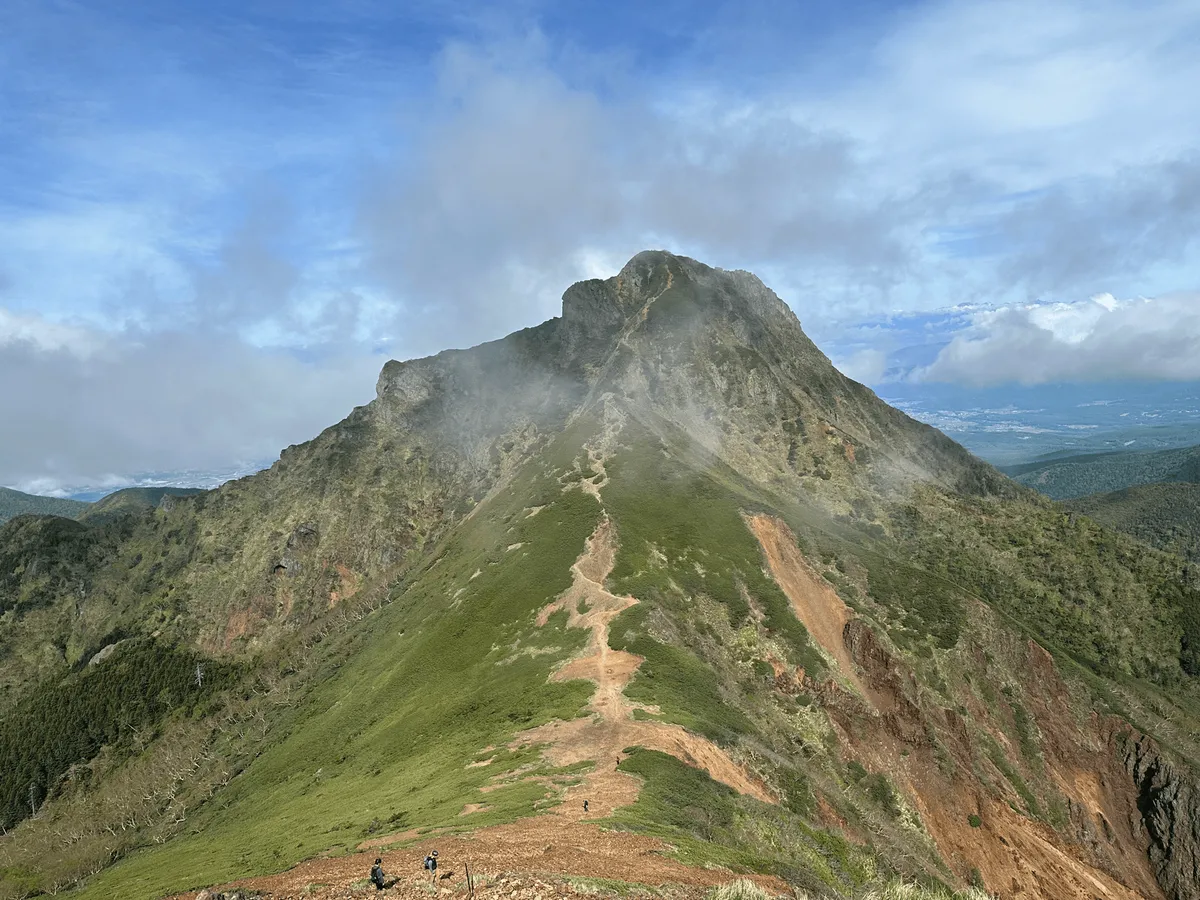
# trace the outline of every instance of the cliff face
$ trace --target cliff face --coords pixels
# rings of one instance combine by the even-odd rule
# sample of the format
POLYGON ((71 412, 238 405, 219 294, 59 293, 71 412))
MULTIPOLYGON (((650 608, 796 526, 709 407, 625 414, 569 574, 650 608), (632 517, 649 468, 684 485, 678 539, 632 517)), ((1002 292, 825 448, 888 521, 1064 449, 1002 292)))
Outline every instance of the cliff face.
POLYGON ((1195 774, 1172 762, 1152 739, 1132 732, 1122 732, 1120 743, 1123 748, 1123 762, 1136 787, 1141 825, 1149 841, 1149 855, 1159 883, 1169 897, 1178 900, 1200 896, 1200 794, 1195 774))

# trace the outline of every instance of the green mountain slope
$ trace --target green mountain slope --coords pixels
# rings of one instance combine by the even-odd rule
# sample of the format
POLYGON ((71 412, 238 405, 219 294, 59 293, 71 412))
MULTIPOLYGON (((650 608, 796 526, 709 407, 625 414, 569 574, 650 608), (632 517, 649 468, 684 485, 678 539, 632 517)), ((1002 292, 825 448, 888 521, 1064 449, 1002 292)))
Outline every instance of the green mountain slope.
POLYGON ((1068 508, 1092 518, 1108 527, 1130 534, 1157 548, 1174 552, 1193 561, 1200 561, 1200 483, 1173 482, 1137 486, 1110 493, 1082 497, 1066 502, 1068 508))
POLYGON ((121 489, 110 494, 78 511, 73 517, 86 524, 93 525, 104 523, 128 514, 145 512, 159 506, 165 498, 176 498, 194 496, 205 492, 201 489, 170 487, 142 487, 121 489))
POLYGON ((1058 500, 1112 492, 1128 487, 1163 482, 1200 482, 1200 446, 1167 450, 1117 452, 1068 456, 1003 468, 1004 472, 1020 482, 1058 500))
MULTIPOLYGON (((805 335, 789 309, 755 278, 662 253, 641 253, 613 279, 576 284, 564 294, 562 317, 482 347, 384 367, 375 400, 256 476, 92 526, 27 518, 0 528, 0 549, 10 561, 0 673, 7 681, 5 724, 58 697, 103 711, 105 692, 126 690, 122 655, 157 641, 210 675, 207 690, 103 731, 105 749, 62 756, 0 846, 0 889, 7 897, 77 885, 80 897, 150 897, 315 863, 289 877, 295 894, 337 872, 365 875, 357 849, 400 861, 440 845, 448 860, 632 880, 630 832, 647 861, 668 855, 691 886, 752 872, 779 889, 850 898, 902 878, 940 890, 982 884, 1002 897, 1195 897, 1199 867, 1200 598, 1177 558, 1063 511, 839 374, 805 335)), ((15 728, 2 741, 22 749, 31 738, 15 728)))
POLYGON ((55 515, 71 518, 86 510, 89 504, 73 500, 32 495, 0 486, 0 525, 17 516, 29 514, 42 515, 55 515))

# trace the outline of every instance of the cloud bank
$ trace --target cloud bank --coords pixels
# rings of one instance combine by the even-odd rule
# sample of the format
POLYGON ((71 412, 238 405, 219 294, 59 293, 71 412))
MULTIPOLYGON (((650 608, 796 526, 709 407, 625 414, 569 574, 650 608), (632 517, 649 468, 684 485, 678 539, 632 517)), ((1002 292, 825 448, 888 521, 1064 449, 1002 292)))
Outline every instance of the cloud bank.
POLYGON ((51 492, 65 485, 120 484, 131 474, 165 470, 214 469, 268 463, 287 445, 306 440, 347 414, 351 402, 363 403, 371 400, 373 380, 384 360, 359 354, 305 363, 290 353, 269 352, 218 335, 163 331, 115 337, 26 320, 14 327, 0 314, 0 420, 8 426, 0 446, 0 469, 15 488, 51 492))
POLYGON ((489 17, 459 6, 358 3, 313 11, 272 3, 237 10, 192 6, 165 18, 120 5, 103 9, 16 1, 0 11, 0 240, 0 415, 21 438, 0 443, 0 484, 211 466, 268 455, 314 433, 369 397, 381 360, 476 344, 557 314, 562 289, 579 278, 609 275, 638 250, 660 246, 722 267, 752 269, 792 305, 811 334, 862 380, 887 379, 897 368, 925 379, 990 383, 1114 377, 1195 378, 1200 246, 1200 12, 1191 1, 931 0, 893 7, 816 3, 759 7, 752 16, 734 3, 691 4, 656 16, 619 1, 598 11, 531 2, 489 17), (1100 295, 1158 298, 1102 304, 1080 299, 1100 295))
POLYGON ((1034 304, 977 312, 968 327, 951 339, 931 365, 912 371, 911 380, 988 385, 1011 382, 1027 385, 1133 379, 1183 381, 1200 380, 1200 292, 1120 301, 1105 293, 1079 303, 1034 304))

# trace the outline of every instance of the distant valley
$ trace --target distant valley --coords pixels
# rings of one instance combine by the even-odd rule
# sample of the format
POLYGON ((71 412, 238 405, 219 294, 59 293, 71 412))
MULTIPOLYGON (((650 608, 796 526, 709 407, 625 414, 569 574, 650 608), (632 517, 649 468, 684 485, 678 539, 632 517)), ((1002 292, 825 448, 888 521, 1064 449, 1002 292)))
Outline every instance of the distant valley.
POLYGON ((1105 384, 1035 386, 1007 385, 989 388, 970 388, 953 385, 921 383, 889 383, 878 388, 885 400, 919 420, 936 427, 979 456, 998 466, 1007 467, 1046 460, 1050 456, 1170 449, 1200 444, 1200 386, 1193 383, 1105 384))

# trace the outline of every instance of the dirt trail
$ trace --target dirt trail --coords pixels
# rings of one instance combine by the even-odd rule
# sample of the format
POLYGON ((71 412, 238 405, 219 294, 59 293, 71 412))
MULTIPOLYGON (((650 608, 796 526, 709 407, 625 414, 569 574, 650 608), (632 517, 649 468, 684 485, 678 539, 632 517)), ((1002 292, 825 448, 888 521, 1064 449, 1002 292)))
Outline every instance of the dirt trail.
POLYGON ((675 725, 632 718, 635 710, 657 711, 626 698, 623 691, 642 661, 641 657, 608 647, 609 625, 618 614, 638 602, 634 597, 617 597, 602 586, 614 565, 615 549, 612 523, 606 518, 588 541, 584 552, 571 569, 575 580, 569 590, 542 611, 537 622, 544 624, 552 613, 563 608, 569 613, 568 626, 591 629, 591 638, 583 654, 565 664, 552 676, 555 680, 588 679, 598 686, 589 705, 590 716, 566 722, 553 722, 518 735, 518 742, 546 742, 545 756, 555 765, 568 765, 590 760, 596 763, 595 770, 584 775, 582 783, 568 789, 553 816, 583 818, 582 799, 589 799, 589 818, 601 818, 637 799, 639 779, 616 771, 616 762, 625 747, 637 745, 671 754, 689 765, 706 770, 710 776, 749 796, 771 803, 777 802, 770 792, 716 745, 675 725))
POLYGON ((799 550, 795 536, 785 523, 770 516, 758 514, 745 517, 748 526, 763 548, 772 576, 788 598, 796 614, 814 640, 835 660, 842 676, 865 698, 870 697, 843 639, 845 627, 852 613, 833 587, 812 569, 799 550))
MULTIPOLYGON (((606 831, 593 822, 637 801, 641 779, 616 770, 625 748, 635 745, 668 753, 742 793, 770 803, 778 802, 769 791, 716 745, 675 725, 633 719, 634 710, 658 711, 625 698, 624 690, 643 658, 609 647, 609 623, 638 600, 614 595, 602 586, 614 567, 616 547, 613 523, 605 516, 572 568, 572 587, 538 614, 539 627, 559 608, 568 611, 568 626, 590 629, 590 640, 581 655, 563 664, 551 677, 556 680, 588 679, 597 685, 586 717, 566 722, 553 722, 517 735, 512 744, 544 743, 546 759, 557 767, 590 761, 595 765, 561 795, 560 803, 546 813, 504 825, 482 828, 465 835, 426 837, 419 844, 395 851, 376 850, 422 837, 416 830, 376 838, 360 846, 360 854, 337 858, 309 860, 279 875, 245 879, 232 885, 264 892, 270 898, 341 897, 366 876, 375 855, 382 855, 385 871, 413 872, 430 849, 439 849, 443 873, 452 873, 443 892, 463 894, 461 863, 468 862, 474 875, 486 878, 511 873, 613 879, 651 885, 680 885, 681 896, 699 896, 703 890, 742 877, 722 868, 694 868, 661 855, 671 849, 658 839, 620 831, 606 831)), ((598 498, 606 477, 602 452, 589 449, 589 464, 598 474, 578 486, 598 498)), ((428 897, 419 877, 408 876, 391 893, 404 897, 416 891, 428 897)), ((749 876, 772 893, 790 895, 790 887, 772 876, 749 876)), ((481 806, 468 803, 460 813, 468 817, 481 806)))
MULTIPOLYGON (((402 877, 399 885, 381 896, 412 896, 427 899, 434 895, 422 873, 422 860, 433 848, 439 850, 439 894, 462 897, 466 895, 464 863, 479 886, 476 896, 510 900, 510 890, 495 882, 516 872, 527 883, 532 875, 545 879, 569 877, 618 880, 647 885, 680 885, 684 896, 701 897, 705 889, 749 877, 774 895, 793 896, 790 886, 773 876, 738 875, 721 868, 693 868, 661 855, 670 848, 657 839, 620 832, 607 832, 590 823, 565 823, 555 817, 543 816, 479 830, 469 835, 431 839, 400 850, 367 852, 343 857, 310 860, 278 875, 250 878, 216 888, 225 892, 235 887, 259 892, 270 900, 297 900, 301 898, 358 896, 361 889, 350 887, 366 878, 375 857, 382 857, 385 874, 402 877)), ((171 900, 195 900, 197 891, 178 895, 171 900)), ((555 890, 538 890, 534 896, 554 896, 555 890)), ((378 895, 372 887, 368 895, 378 895)))

